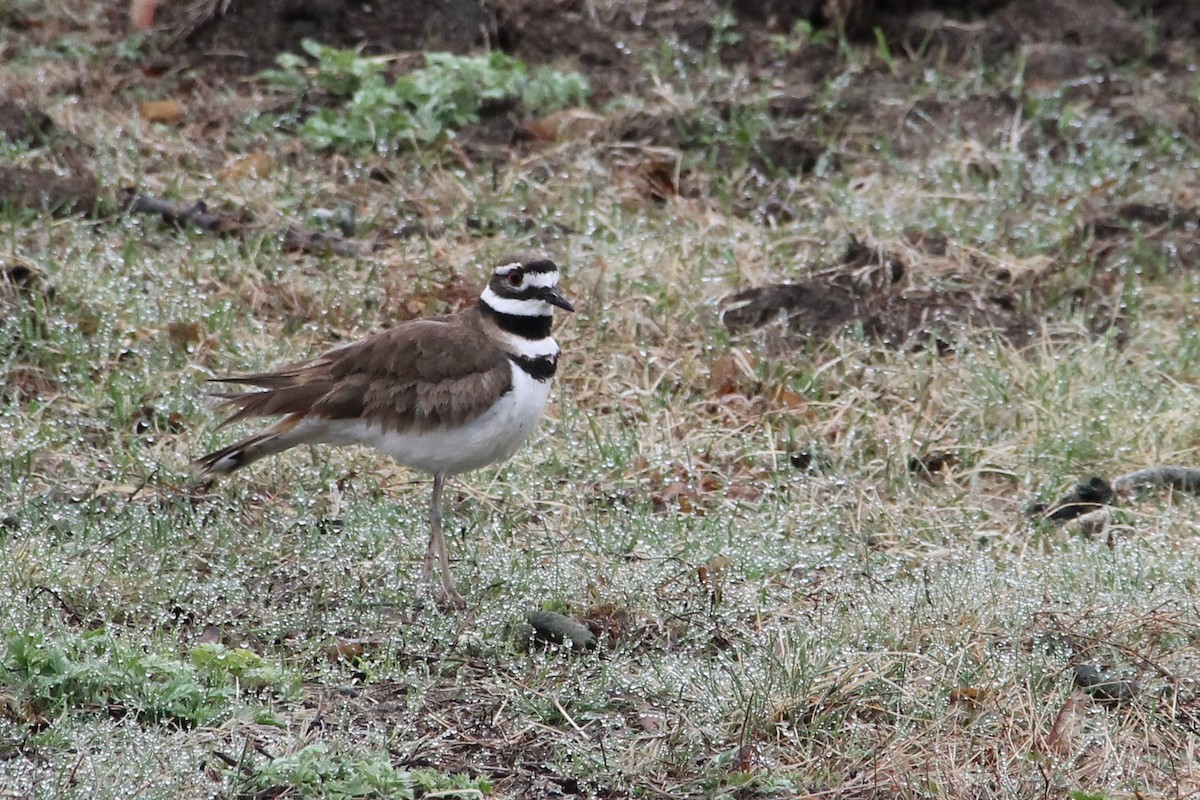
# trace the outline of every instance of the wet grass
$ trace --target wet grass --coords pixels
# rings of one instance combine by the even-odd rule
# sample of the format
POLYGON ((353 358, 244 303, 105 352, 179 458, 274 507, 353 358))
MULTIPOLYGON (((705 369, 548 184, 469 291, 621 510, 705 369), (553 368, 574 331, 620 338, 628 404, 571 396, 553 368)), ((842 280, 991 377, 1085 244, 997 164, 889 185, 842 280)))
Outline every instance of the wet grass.
MULTIPOLYGON (((316 210, 356 204, 367 234, 421 221, 429 235, 396 239, 362 259, 282 253, 272 236, 221 239, 111 212, 95 222, 6 209, 0 220, 1 266, 27 265, 35 282, 0 286, 0 359, 8 376, 0 406, 0 616, 9 621, 0 677, 0 787, 30 797, 174 796, 277 796, 1064 797, 1186 796, 1195 784, 1197 498, 1163 491, 1124 503, 1099 536, 1026 518, 1027 503, 1057 498, 1078 478, 1196 459, 1196 277, 1175 239, 1139 229, 1100 260, 1088 219, 1130 201, 1188 205, 1200 150, 1160 117, 1129 119, 1062 93, 1020 99, 1030 146, 942 129, 938 147, 918 147, 876 119, 863 135, 825 119, 825 158, 809 176, 753 172, 742 139, 786 133, 787 122, 751 123, 718 107, 748 84, 706 49, 648 66, 737 158, 721 166, 705 151, 673 151, 696 194, 652 200, 629 178, 643 152, 587 139, 533 148, 488 170, 425 154, 393 160, 391 184, 366 179, 375 161, 296 151, 290 138, 256 123, 255 101, 224 87, 189 91, 196 116, 176 128, 129 122, 128 88, 101 102, 51 94, 45 110, 92 144, 104 187, 137 181, 150 192, 250 207, 259 221, 318 224, 316 210), (361 451, 295 451, 214 486, 198 482, 188 462, 233 434, 216 430, 204 378, 292 360, 402 318, 446 310, 453 272, 475 285, 494 256, 532 247, 555 257, 580 308, 556 332, 565 353, 549 419, 511 463, 455 481, 447 493, 453 569, 472 607, 462 615, 438 612, 418 584, 429 482, 361 451), (1020 302, 1044 302, 1043 332, 1021 352, 986 331, 965 331, 952 354, 886 348, 851 328, 831 340, 781 347, 778 325, 733 338, 717 321, 718 300, 738 288, 803 276, 837 261, 850 235, 905 252, 910 271, 1006 268, 1020 302), (587 621, 601 642, 590 654, 530 643, 523 615, 541 607, 587 621), (1071 668, 1084 662, 1139 683, 1134 701, 1110 706, 1076 694, 1071 668), (229 160, 259 147, 279 154, 269 177, 239 182, 218 177, 229 160), (912 230, 946 235, 954 246, 949 267, 906 244, 912 230), (951 452, 950 467, 931 476, 912 471, 911 458, 951 452), (794 215, 770 226, 753 209, 774 196, 794 215), (200 127, 218 132, 209 148, 195 146, 200 127)), ((905 90, 953 99, 1020 85, 1017 65, 923 85, 915 69, 905 90)), ((830 77, 823 113, 837 114, 839 91, 867 69, 909 75, 869 47, 842 53, 844 74, 830 77)), ((65 70, 61 53, 37 51, 19 63, 14 81, 65 70)), ((624 104, 661 113, 650 91, 624 104)))

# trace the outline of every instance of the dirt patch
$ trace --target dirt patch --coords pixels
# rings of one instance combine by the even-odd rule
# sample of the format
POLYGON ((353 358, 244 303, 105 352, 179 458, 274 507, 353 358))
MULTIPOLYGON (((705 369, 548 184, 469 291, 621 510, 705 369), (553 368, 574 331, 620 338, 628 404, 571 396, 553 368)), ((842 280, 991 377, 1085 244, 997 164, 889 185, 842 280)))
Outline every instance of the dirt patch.
MULTIPOLYGON (((1171 91, 1183 101, 1157 97, 1142 110, 1127 107, 1148 90, 1112 79, 1115 67, 1143 57, 1159 58, 1183 75, 1187 63, 1169 63, 1170 36, 1197 36, 1200 12, 1181 0, 1161 0, 1157 38, 1150 38, 1141 3, 1105 0, 1004 0, 883 2, 796 0, 740 0, 733 5, 737 35, 715 40, 714 21, 726 6, 713 0, 676 0, 650 4, 584 3, 573 0, 410 0, 387 4, 366 4, 349 0, 267 0, 261 3, 163 4, 154 42, 163 57, 216 76, 248 74, 271 66, 279 52, 296 51, 304 37, 373 54, 431 49, 464 52, 486 46, 498 48, 532 64, 554 63, 586 74, 591 84, 593 109, 622 94, 644 95, 645 104, 607 119, 598 138, 697 152, 721 170, 744 163, 764 176, 806 173, 823 160, 837 169, 848 155, 885 143, 901 155, 919 154, 955 140, 994 146, 1008 138, 1027 152, 1040 146, 1046 132, 1020 124, 1021 94, 983 91, 959 97, 943 92, 911 100, 923 69, 1020 64, 1025 88, 1034 91, 1068 89, 1128 117, 1130 128, 1149 128, 1165 113, 1169 123, 1200 125, 1186 84, 1171 91), (717 56, 729 68, 775 88, 766 109, 772 129, 733 153, 728 138, 711 132, 741 115, 762 115, 763 108, 745 106, 748 93, 696 109, 642 92, 646 63, 663 48, 717 56), (896 60, 855 71, 834 88, 829 79, 844 65, 834 30, 843 30, 854 40, 883 35, 896 60), (803 44, 791 27, 802 20, 821 33, 803 44), (780 49, 780 39, 791 37, 794 50, 780 49), (830 131, 837 132, 838 148, 829 149, 830 131), (712 141, 722 142, 716 153, 707 153, 712 141)), ((510 110, 461 133, 459 140, 466 152, 511 144, 519 111, 510 110)))
POLYGON ((225 74, 247 74, 272 66, 278 53, 300 51, 300 42, 308 37, 333 46, 361 48, 365 54, 428 50, 465 51, 495 39, 495 20, 478 0, 400 0, 384 3, 365 3, 348 0, 262 0, 252 3, 231 3, 223 11, 217 3, 205 3, 198 10, 194 4, 164 4, 157 24, 168 33, 167 49, 193 64, 225 74))
POLYGON ((951 263, 946 257, 949 245, 943 237, 914 238, 924 267, 918 274, 910 266, 910 255, 852 241, 840 263, 807 280, 750 288, 724 299, 720 316, 726 328, 734 333, 764 326, 782 317, 790 335, 785 347, 822 339, 856 328, 869 338, 897 348, 921 349, 932 345, 940 352, 951 352, 963 337, 982 329, 1016 346, 1026 345, 1040 333, 1041 325, 1035 309, 1025 309, 1029 288, 1010 271, 972 256, 963 260, 972 269, 951 272, 928 267, 933 259, 951 263))
MULTIPOLYGON (((159 12, 157 42, 162 51, 202 69, 228 75, 247 74, 271 66, 278 52, 296 52, 303 38, 374 53, 431 50, 463 52, 485 45, 499 48, 534 64, 565 60, 591 76, 600 100, 628 90, 648 57, 665 42, 703 50, 713 44, 713 21, 725 6, 711 0, 684 0, 634 5, 535 0, 413 0, 369 4, 347 0, 266 0, 256 3, 163 4, 159 12)), ((767 45, 770 37, 788 33, 799 20, 819 29, 845 30, 849 36, 873 38, 878 29, 898 53, 954 63, 978 57, 991 64, 1029 44, 1053 44, 1054 53, 1035 52, 1035 68, 1050 59, 1050 73, 1095 68, 1098 59, 1119 63, 1146 55, 1150 40, 1133 13, 1147 4, 1107 0, 976 0, 972 2, 934 2, 926 0, 892 3, 851 0, 835 3, 812 0, 740 0, 733 5, 740 42, 721 49, 726 62, 778 70, 777 57, 767 45)), ((1200 10, 1186 0, 1161 0, 1150 9, 1163 15, 1158 31, 1163 38, 1200 36, 1200 10)), ((811 83, 814 49, 806 46, 790 66, 806 84, 811 83)))
POLYGON ((0 135, 15 143, 24 143, 31 147, 42 146, 51 142, 56 130, 52 119, 39 109, 9 101, 0 101, 0 135))
POLYGON ((89 213, 96 209, 98 186, 96 178, 89 166, 90 151, 71 136, 59 130, 50 117, 35 107, 6 101, 0 103, 0 136, 14 143, 40 152, 34 153, 29 166, 0 165, 0 203, 16 207, 44 209, 59 213, 89 213))
POLYGON ((1095 264, 1104 267, 1118 261, 1122 255, 1137 247, 1150 247, 1157 253, 1159 262, 1167 269, 1195 269, 1200 266, 1200 210, 1193 207, 1154 203, 1131 202, 1123 204, 1114 209, 1092 212, 1078 235, 1080 239, 1089 240, 1089 251, 1095 264))
POLYGON ((1153 14, 1161 36, 1173 39, 1193 39, 1200 38, 1200 5, 1192 0, 1148 0, 1142 5, 1148 13, 1153 14))
MULTIPOLYGON (((575 733, 566 720, 536 727, 522 724, 519 710, 513 708, 513 694, 527 691, 510 676, 481 659, 458 661, 447 659, 436 666, 454 680, 424 692, 414 709, 413 687, 402 684, 378 683, 351 692, 312 685, 307 705, 316 710, 322 729, 333 727, 349 731, 402 726, 412 732, 409 738, 416 746, 394 753, 393 766, 405 769, 432 768, 446 774, 462 773, 488 777, 498 797, 625 796, 572 775, 560 756, 570 751, 575 733)), ((589 722, 586 733, 602 733, 600 724, 589 722)), ((548 699, 544 701, 548 717, 553 717, 557 710, 548 699)))

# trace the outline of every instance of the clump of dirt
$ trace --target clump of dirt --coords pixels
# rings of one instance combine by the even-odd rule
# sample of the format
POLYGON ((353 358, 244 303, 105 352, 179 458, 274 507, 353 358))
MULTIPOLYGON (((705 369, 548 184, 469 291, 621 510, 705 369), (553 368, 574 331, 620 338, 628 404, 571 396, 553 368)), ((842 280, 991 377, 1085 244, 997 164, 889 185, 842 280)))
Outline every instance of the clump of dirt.
POLYGON ((25 143, 32 148, 49 144, 55 134, 55 126, 52 119, 39 109, 6 100, 0 100, 0 135, 15 143, 25 143))
MULTIPOLYGON (((1030 288, 1014 280, 1009 270, 991 269, 977 258, 968 258, 974 268, 974 278, 964 271, 956 275, 937 275, 929 269, 915 275, 906 255, 852 240, 839 264, 806 280, 749 288, 724 299, 720 318, 728 330, 736 333, 765 325, 783 317, 788 330, 797 339, 784 344, 799 344, 814 339, 825 339, 856 326, 869 338, 896 348, 920 349, 932 344, 940 353, 952 351, 963 337, 982 329, 1017 347, 1029 344, 1041 331, 1036 309, 1025 309, 1021 295, 1030 288)), ((949 245, 941 236, 917 239, 925 259, 943 257, 949 245)))
POLYGON ((1081 239, 1090 240, 1088 249, 1094 264, 1105 267, 1120 254, 1138 246, 1152 246, 1160 252, 1162 263, 1170 269, 1194 269, 1200 266, 1200 209, 1189 206, 1160 203, 1131 202, 1122 204, 1114 209, 1101 211, 1093 210, 1077 235, 1081 239))
POLYGON ((58 213, 90 213, 96 209, 98 186, 96 178, 89 165, 89 151, 81 143, 59 130, 50 118, 38 108, 4 100, 0 104, 0 136, 14 143, 42 151, 34 158, 35 166, 0 165, 0 204, 49 210, 58 213))
POLYGON ((429 50, 463 52, 496 39, 495 19, 478 0, 398 0, 382 3, 365 3, 352 0, 261 0, 251 3, 220 4, 212 1, 196 4, 163 4, 157 25, 168 33, 167 50, 205 69, 231 75, 252 73, 273 65, 279 52, 299 52, 302 40, 308 38, 339 47, 360 47, 365 54, 429 50))

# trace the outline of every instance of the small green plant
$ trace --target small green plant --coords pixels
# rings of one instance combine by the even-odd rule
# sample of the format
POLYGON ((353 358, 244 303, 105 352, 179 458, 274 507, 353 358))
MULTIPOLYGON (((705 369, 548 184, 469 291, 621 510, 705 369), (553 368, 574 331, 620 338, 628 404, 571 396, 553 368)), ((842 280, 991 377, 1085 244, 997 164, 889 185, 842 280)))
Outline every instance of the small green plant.
POLYGON ((211 683, 220 684, 236 681, 240 687, 247 689, 263 689, 287 685, 288 677, 280 666, 270 663, 254 652, 244 648, 232 648, 216 643, 204 643, 193 648, 189 655, 192 663, 211 683))
POLYGON ((111 636, 102 629, 54 640, 36 634, 17 632, 7 636, 4 664, 9 680, 15 680, 25 700, 42 714, 61 713, 71 709, 87 708, 128 713, 149 721, 166 721, 192 725, 206 723, 225 707, 225 693, 202 683, 190 665, 143 652, 111 636))
POLYGON ((276 90, 299 93, 319 89, 333 101, 304 120, 300 132, 313 145, 351 152, 369 147, 385 150, 404 145, 423 145, 439 141, 461 127, 477 120, 486 105, 520 104, 529 113, 543 113, 584 102, 590 91, 587 79, 577 73, 542 68, 530 73, 522 61, 497 51, 479 56, 460 56, 447 53, 426 53, 425 66, 389 81, 384 63, 356 53, 306 40, 301 45, 314 62, 295 53, 278 56, 279 69, 264 73, 267 80, 276 90))
POLYGON ((413 795, 411 775, 392 766, 386 753, 370 752, 360 754, 352 759, 333 753, 327 744, 317 743, 269 761, 250 780, 255 794, 285 792, 291 796, 303 798, 319 797, 334 800, 342 798, 396 798, 400 800, 411 800, 413 795))
POLYGON ((7 678, 25 702, 45 716, 83 709, 129 714, 146 721, 193 725, 204 725, 228 710, 237 688, 261 689, 291 686, 283 672, 249 651, 202 644, 193 651, 190 662, 148 652, 126 642, 102 629, 50 639, 39 634, 15 632, 6 637, 3 664, 7 678))
POLYGON ((874 27, 874 35, 876 43, 875 55, 881 62, 885 64, 892 73, 897 73, 897 61, 888 43, 885 33, 879 26, 874 27))
POLYGON ((430 769, 419 769, 411 773, 413 780, 426 796, 431 795, 442 797, 460 797, 465 798, 486 796, 492 794, 492 784, 485 778, 473 778, 466 774, 460 773, 447 775, 430 769))
POLYGON ((352 756, 334 751, 326 743, 315 743, 265 763, 246 780, 249 789, 256 794, 285 794, 292 797, 337 800, 352 798, 393 798, 409 800, 415 796, 414 788, 420 789, 422 796, 435 794, 441 797, 481 797, 491 793, 491 784, 485 779, 474 779, 462 774, 447 775, 431 770, 404 771, 393 766, 386 751, 357 752, 352 756))
POLYGON ((711 41, 712 47, 719 51, 723 47, 736 45, 745 37, 736 30, 738 22, 736 16, 728 9, 724 9, 714 15, 711 22, 712 30, 712 37, 711 41))
POLYGON ((816 46, 829 41, 833 38, 833 32, 828 29, 818 31, 808 19, 800 19, 794 23, 790 32, 786 34, 772 34, 769 38, 772 45, 785 55, 794 55, 807 47, 816 46))

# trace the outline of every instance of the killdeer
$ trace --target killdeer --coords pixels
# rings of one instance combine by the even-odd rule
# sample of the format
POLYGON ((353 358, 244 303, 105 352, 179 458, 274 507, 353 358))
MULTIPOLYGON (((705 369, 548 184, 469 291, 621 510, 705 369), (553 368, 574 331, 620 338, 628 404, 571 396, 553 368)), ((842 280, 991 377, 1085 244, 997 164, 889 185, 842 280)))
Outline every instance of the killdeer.
POLYGON ((560 274, 556 264, 545 258, 519 257, 500 262, 476 305, 450 315, 409 321, 308 360, 289 364, 275 371, 217 378, 213 381, 259 387, 255 390, 220 395, 223 407, 237 409, 220 426, 255 417, 283 417, 265 430, 196 460, 202 473, 226 474, 301 444, 369 445, 408 467, 434 475, 429 514, 430 536, 423 565, 423 578, 432 585, 434 558, 440 563, 442 600, 463 608, 465 603, 453 584, 442 528, 442 494, 446 478, 510 458, 541 419, 560 350, 550 333, 553 307, 574 311, 572 304, 557 290, 560 274))

